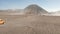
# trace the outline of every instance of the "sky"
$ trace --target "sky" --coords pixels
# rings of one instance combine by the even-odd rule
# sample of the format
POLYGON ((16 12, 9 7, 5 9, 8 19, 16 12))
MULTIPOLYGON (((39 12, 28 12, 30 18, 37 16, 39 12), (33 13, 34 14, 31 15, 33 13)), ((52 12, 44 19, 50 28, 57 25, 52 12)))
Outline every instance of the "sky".
POLYGON ((23 9, 27 7, 28 5, 35 4, 39 5, 41 7, 46 10, 50 12, 55 11, 56 11, 60 10, 60 0, 0 0, 0 10, 13 9, 23 9))

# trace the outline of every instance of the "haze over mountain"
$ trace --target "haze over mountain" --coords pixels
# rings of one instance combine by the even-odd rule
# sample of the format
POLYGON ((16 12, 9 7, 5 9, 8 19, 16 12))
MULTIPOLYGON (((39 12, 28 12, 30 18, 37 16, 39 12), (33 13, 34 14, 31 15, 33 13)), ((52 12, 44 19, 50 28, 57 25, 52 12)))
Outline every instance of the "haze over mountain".
POLYGON ((31 4, 33 5, 30 5, 24 9, 24 12, 27 14, 32 14, 36 15, 41 14, 47 14, 48 12, 42 8, 35 4, 31 4))
POLYGON ((20 15, 20 13, 23 14, 28 14, 26 15, 30 14, 39 15, 49 13, 47 11, 35 4, 33 4, 28 6, 24 9, 12 9, 4 10, 0 10, 0 13, 3 13, 1 14, 6 13, 3 15, 8 14, 12 15, 15 14, 15 15, 18 14, 20 15))
POLYGON ((50 12, 37 5, 36 4, 32 4, 23 9, 12 9, 4 10, 0 10, 0 15, 40 15, 53 16, 60 16, 60 11, 50 12))
POLYGON ((56 11, 54 12, 50 12, 48 13, 52 16, 60 16, 60 11, 56 11))
POLYGON ((7 10, 0 10, 0 15, 21 15, 21 14, 23 11, 23 9, 9 9, 7 10))

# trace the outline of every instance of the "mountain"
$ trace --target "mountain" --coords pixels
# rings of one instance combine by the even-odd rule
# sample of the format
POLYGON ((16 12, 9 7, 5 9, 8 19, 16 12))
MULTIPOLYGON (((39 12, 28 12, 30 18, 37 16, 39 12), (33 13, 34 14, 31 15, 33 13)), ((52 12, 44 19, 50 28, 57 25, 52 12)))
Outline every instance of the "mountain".
POLYGON ((42 8, 35 4, 31 4, 33 5, 30 5, 24 9, 25 14, 32 14, 36 15, 47 14, 48 12, 42 8))

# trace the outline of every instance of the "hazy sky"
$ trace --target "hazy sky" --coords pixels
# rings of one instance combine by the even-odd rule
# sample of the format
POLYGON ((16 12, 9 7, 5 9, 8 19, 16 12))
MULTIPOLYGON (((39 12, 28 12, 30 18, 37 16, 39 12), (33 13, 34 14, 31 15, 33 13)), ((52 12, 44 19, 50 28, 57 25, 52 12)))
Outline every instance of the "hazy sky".
POLYGON ((3 9, 3 10, 6 9, 22 9, 26 7, 31 4, 36 4, 40 6, 46 10, 49 11, 55 11, 60 10, 60 0, 0 0, 0 10, 3 9))

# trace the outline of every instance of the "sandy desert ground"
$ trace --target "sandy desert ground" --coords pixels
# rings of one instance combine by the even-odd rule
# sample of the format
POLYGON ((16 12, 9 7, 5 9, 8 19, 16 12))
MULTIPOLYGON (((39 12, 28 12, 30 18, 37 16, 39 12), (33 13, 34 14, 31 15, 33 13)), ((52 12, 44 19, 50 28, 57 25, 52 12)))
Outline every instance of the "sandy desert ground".
POLYGON ((0 34, 60 34, 60 17, 58 16, 38 16, 34 15, 36 16, 32 15, 28 15, 30 16, 24 15, 26 16, 22 15, 0 15, 0 18, 5 20, 6 21, 5 24, 1 25, 0 26, 0 34))

